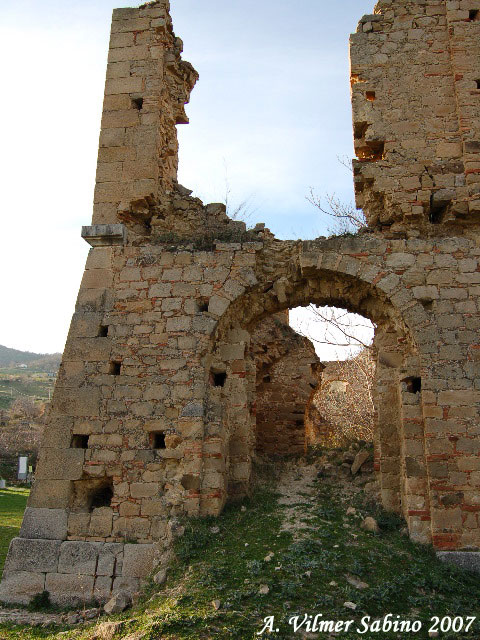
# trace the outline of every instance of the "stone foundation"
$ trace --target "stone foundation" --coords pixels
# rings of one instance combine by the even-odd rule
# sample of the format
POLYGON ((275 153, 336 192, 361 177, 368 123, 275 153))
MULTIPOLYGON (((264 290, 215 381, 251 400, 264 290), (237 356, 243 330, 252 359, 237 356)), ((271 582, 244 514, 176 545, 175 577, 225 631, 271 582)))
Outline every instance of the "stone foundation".
POLYGON ((85 605, 93 601, 104 603, 115 593, 125 591, 132 594, 138 591, 145 578, 154 568, 155 545, 148 545, 60 540, 35 538, 31 539, 18 537, 12 540, 0 587, 0 600, 7 603, 28 604, 35 595, 45 590, 49 592, 53 603, 62 606, 85 605))

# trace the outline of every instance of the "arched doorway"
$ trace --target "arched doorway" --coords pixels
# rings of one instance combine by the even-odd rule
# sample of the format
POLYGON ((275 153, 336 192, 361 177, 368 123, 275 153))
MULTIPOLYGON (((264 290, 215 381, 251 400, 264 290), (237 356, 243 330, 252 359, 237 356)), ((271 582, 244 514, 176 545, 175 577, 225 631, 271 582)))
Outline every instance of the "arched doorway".
MULTIPOLYGON (((421 399, 422 355, 411 319, 413 303, 408 307, 410 316, 406 317, 396 300, 401 300, 401 294, 390 297, 385 290, 387 276, 370 265, 364 274, 365 265, 355 257, 336 254, 334 264, 328 265, 333 256, 325 255, 320 246, 309 246, 308 261, 304 253, 294 254, 284 264, 284 273, 272 281, 267 271, 265 279, 248 288, 230 304, 220 319, 211 341, 211 348, 206 358, 206 367, 208 371, 222 370, 224 377, 222 386, 209 385, 206 406, 206 443, 215 438, 220 446, 223 462, 223 484, 215 502, 208 500, 201 507, 202 513, 218 513, 226 501, 248 493, 251 475, 251 463, 256 444, 255 413, 255 366, 249 353, 251 331, 264 319, 290 308, 312 304, 338 306, 368 318, 376 325, 375 348, 377 367, 375 391, 376 423, 376 464, 384 508, 404 513, 412 538, 425 542, 430 539, 430 510, 421 399)), ((204 477, 211 479, 208 458, 204 462, 204 477)), ((418 304, 420 315, 424 309, 418 304)))

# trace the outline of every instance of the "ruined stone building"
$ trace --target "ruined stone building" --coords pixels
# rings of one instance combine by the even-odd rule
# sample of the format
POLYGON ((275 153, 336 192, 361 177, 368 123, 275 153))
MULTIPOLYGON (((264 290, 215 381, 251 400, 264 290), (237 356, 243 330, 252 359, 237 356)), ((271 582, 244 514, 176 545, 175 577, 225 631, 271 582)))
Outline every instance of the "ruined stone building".
POLYGON ((96 598, 103 600, 118 589, 134 591, 156 563, 165 562, 180 516, 219 514, 228 499, 248 493, 256 444, 257 378, 252 333, 265 318, 308 304, 339 306, 366 316, 376 324, 377 379, 376 394, 378 476, 385 506, 404 514, 411 538, 450 552, 455 560, 463 549, 474 553, 480 548, 480 235, 480 5, 477 0, 379 0, 374 15, 364 16, 351 40, 351 70, 355 148, 354 175, 357 203, 365 212, 369 228, 355 236, 320 238, 314 241, 279 241, 260 225, 248 232, 242 223, 229 220, 221 204, 204 205, 177 182, 177 125, 188 122, 184 108, 198 75, 181 57, 182 43, 173 33, 166 0, 138 8, 115 10, 113 17, 92 225, 83 228, 83 236, 91 245, 41 450, 35 484, 18 538, 11 543, 0 590, 1 600, 25 602, 45 588, 60 603, 96 598))

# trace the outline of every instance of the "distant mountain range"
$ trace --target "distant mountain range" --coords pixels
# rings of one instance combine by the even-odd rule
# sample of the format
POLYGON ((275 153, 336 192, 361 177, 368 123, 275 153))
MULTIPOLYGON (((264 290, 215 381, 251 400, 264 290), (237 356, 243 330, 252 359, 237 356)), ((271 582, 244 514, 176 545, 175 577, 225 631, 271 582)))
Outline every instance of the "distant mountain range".
POLYGON ((19 365, 27 365, 28 369, 47 371, 57 371, 60 364, 62 355, 61 353, 49 354, 41 354, 17 350, 0 345, 0 367, 4 368, 9 367, 15 367, 19 365))

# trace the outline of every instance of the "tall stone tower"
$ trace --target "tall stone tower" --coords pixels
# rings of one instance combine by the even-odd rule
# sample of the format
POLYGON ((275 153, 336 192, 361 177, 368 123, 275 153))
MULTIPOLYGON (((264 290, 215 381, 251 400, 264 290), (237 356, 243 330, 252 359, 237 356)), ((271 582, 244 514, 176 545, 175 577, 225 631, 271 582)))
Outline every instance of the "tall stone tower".
POLYGON ((164 547, 153 543, 170 538, 174 524, 165 515, 178 512, 179 497, 175 480, 179 459, 178 438, 167 422, 178 414, 167 400, 167 378, 180 377, 181 360, 167 338, 166 323, 171 329, 177 320, 162 317, 162 303, 174 310, 177 304, 163 297, 174 285, 138 283, 140 263, 154 279, 151 256, 133 266, 134 244, 151 232, 152 215, 161 213, 177 187, 178 147, 176 125, 188 122, 184 108, 198 75, 191 65, 181 59, 182 42, 173 32, 168 0, 160 0, 135 9, 116 9, 113 14, 94 197, 93 226, 83 228, 83 237, 92 245, 70 329, 31 494, 19 538, 12 542, 0 591, 1 600, 27 603, 34 594, 47 589, 55 602, 62 604, 105 599, 115 590, 135 591, 164 547), (157 369, 158 351, 172 353, 157 369), (123 292, 117 297, 114 291, 116 278, 123 292), (155 293, 155 304, 140 291, 155 293))

